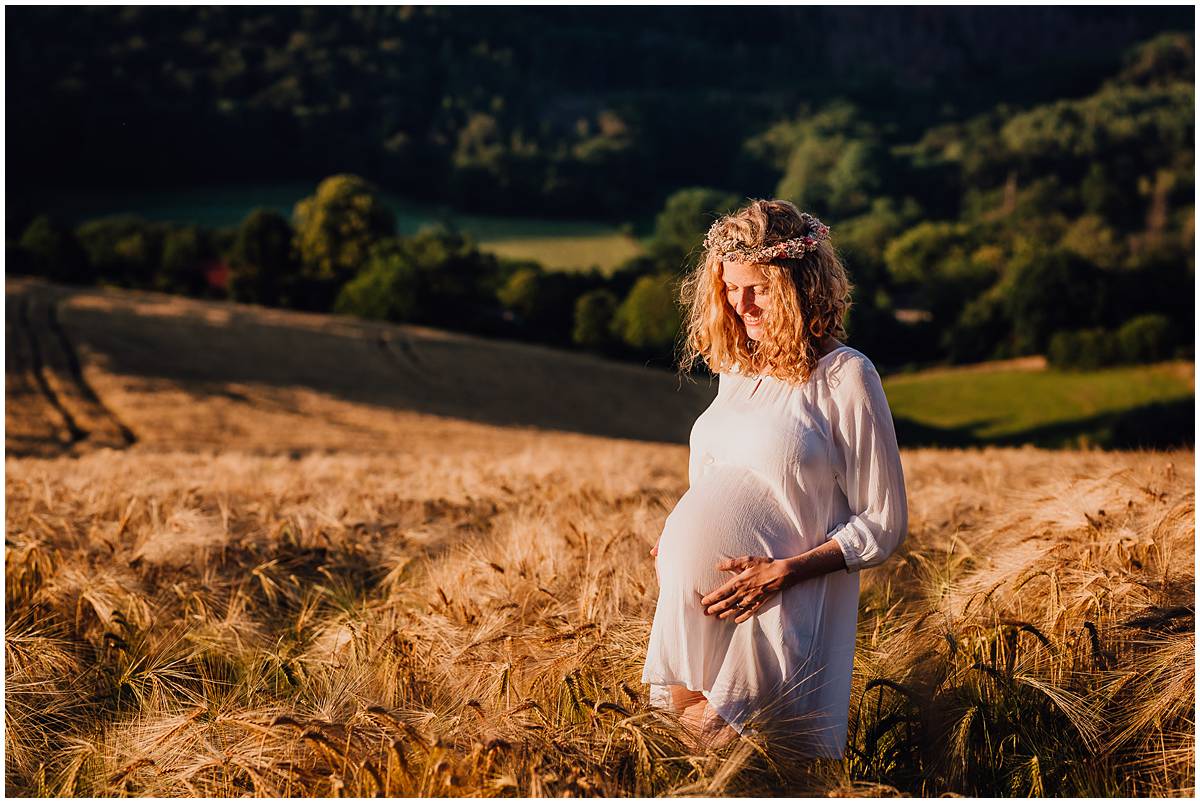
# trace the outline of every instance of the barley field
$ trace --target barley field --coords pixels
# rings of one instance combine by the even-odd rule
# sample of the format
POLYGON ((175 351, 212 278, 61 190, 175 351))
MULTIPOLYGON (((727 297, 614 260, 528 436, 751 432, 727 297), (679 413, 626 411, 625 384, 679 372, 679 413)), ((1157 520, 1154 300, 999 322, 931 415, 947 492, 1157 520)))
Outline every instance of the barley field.
POLYGON ((797 761, 786 741, 764 737, 697 753, 668 713, 648 707, 639 673, 655 599, 654 570, 647 552, 686 485, 687 431, 716 389, 660 373, 522 345, 490 343, 447 333, 131 293, 7 281, 6 286, 6 502, 5 785, 7 794, 29 796, 720 796, 803 795, 1192 796, 1194 792, 1194 451, 1054 452, 1030 448, 903 449, 910 504, 910 537, 886 565, 864 572, 847 758, 797 761))

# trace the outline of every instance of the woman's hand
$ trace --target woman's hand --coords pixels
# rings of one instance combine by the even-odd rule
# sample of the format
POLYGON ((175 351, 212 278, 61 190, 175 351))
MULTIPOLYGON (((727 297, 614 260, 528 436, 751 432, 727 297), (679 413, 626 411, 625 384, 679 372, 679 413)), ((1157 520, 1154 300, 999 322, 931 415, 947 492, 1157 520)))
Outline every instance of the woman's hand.
POLYGON ((736 576, 716 590, 700 599, 706 615, 717 615, 721 620, 736 615, 735 623, 744 622, 754 615, 772 594, 790 585, 797 580, 791 562, 763 556, 744 556, 721 561, 716 565, 717 570, 735 572, 736 576))

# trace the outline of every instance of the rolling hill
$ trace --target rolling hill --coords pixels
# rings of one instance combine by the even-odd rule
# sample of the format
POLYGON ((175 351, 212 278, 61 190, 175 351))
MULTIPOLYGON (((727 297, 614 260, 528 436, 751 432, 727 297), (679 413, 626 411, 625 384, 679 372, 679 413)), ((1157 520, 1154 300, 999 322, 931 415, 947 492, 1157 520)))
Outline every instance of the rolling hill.
POLYGON ((505 437, 501 429, 535 428, 666 443, 685 443, 693 421, 715 394, 715 383, 678 378, 675 374, 532 345, 495 341, 421 327, 393 325, 139 292, 75 288, 11 279, 6 284, 7 448, 9 454, 77 453, 96 447, 141 446, 211 448, 231 446, 266 453, 315 450, 389 451, 436 438, 505 437))

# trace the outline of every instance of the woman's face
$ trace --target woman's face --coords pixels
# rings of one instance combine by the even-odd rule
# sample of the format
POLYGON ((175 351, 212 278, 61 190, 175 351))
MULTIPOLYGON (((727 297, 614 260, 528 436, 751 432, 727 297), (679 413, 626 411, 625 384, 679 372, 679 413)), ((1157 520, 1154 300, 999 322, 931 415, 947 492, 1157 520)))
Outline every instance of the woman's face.
POLYGON ((750 338, 757 341, 765 335, 764 319, 771 307, 767 278, 760 266, 726 261, 722 263, 722 274, 728 303, 741 319, 750 338))

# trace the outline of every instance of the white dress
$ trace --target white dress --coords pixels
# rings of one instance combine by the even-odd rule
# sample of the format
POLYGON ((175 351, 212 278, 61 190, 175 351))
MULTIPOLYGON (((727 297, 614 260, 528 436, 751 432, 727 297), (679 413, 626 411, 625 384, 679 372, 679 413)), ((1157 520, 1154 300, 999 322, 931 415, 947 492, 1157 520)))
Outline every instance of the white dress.
POLYGON ((651 685, 651 704, 670 708, 669 684, 703 692, 714 710, 741 734, 756 714, 810 740, 812 755, 840 758, 844 755, 858 610, 859 570, 880 564, 900 545, 907 533, 907 498, 894 425, 879 375, 868 357, 850 346, 842 346, 823 356, 807 382, 798 386, 773 378, 720 373, 718 395, 695 422, 690 438, 689 487, 665 521, 657 556, 660 590, 641 681, 651 685), (721 559, 748 554, 787 558, 806 552, 833 538, 841 549, 848 568, 805 580, 772 595, 754 616, 741 624, 704 615, 700 600, 736 575, 714 568, 721 559))

